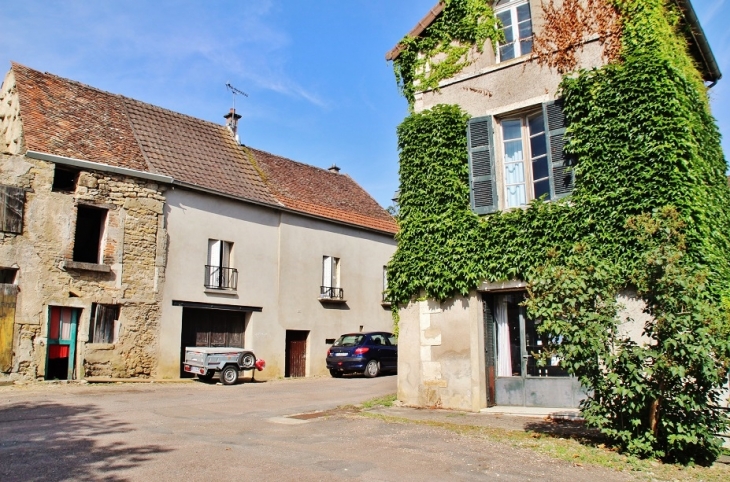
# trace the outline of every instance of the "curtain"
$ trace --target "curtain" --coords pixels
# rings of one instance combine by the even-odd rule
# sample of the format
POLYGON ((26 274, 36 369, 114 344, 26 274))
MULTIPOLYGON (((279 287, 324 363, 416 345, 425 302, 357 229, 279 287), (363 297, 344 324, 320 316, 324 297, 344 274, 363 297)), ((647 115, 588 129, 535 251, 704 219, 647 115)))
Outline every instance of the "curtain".
POLYGON ((512 361, 509 329, 507 309, 507 302, 503 299, 499 299, 495 306, 495 317, 497 328, 497 376, 512 376, 512 361))

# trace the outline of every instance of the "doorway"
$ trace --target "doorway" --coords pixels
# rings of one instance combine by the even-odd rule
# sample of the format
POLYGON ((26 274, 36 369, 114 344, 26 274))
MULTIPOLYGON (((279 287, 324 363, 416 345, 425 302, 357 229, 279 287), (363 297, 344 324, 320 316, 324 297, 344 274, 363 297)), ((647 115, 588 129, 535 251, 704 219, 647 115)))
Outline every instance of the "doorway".
MULTIPOLYGON (((15 318, 16 299, 18 291, 17 286, 13 284, 9 284, 4 280, 0 279, 0 372, 10 372, 12 366, 13 344, 13 338, 15 318)), ((1 275, 3 270, 0 270, 1 275)))
MULTIPOLYGON (((181 361, 185 361, 185 347, 231 347, 244 348, 244 337, 246 321, 246 312, 215 309, 189 308, 183 308, 181 342, 181 361)), ((180 377, 189 379, 195 375, 183 371, 181 366, 180 377)))
POLYGON ((309 331, 291 330, 286 330, 285 368, 285 377, 306 377, 306 356, 307 340, 309 331))
POLYGON ((526 295, 524 291, 501 293, 486 293, 482 295, 485 330, 485 352, 488 406, 498 405, 511 406, 572 407, 576 407, 585 394, 577 380, 561 368, 559 358, 552 357, 543 365, 537 362, 538 355, 545 349, 546 341, 538 332, 540 321, 529 318, 523 303, 526 295))
POLYGON ((78 322, 81 310, 76 308, 49 306, 49 317, 45 379, 50 380, 56 379, 61 380, 69 380, 74 379, 75 355, 78 322))

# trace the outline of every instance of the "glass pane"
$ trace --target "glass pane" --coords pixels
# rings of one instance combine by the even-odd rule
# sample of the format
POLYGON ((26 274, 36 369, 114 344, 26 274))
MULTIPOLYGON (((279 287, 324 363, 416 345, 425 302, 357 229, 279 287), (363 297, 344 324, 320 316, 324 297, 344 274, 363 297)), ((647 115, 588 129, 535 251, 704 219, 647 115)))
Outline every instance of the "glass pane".
POLYGON ((531 136, 544 132, 544 118, 542 114, 535 116, 528 119, 529 132, 531 136))
POLYGON ((521 55, 525 55, 530 53, 532 52, 532 48, 533 42, 531 37, 530 39, 521 41, 520 44, 520 49, 521 55))
POLYGON ((509 141, 505 143, 505 163, 518 162, 524 160, 522 140, 520 139, 513 141, 509 141))
POLYGON ((524 4, 517 7, 517 16, 518 22, 521 22, 525 20, 529 20, 530 18, 530 13, 529 4, 524 4))
POLYGON ((520 39, 524 39, 528 38, 532 36, 532 31, 531 24, 530 20, 525 22, 520 22, 518 25, 519 33, 519 37, 520 39))
POLYGON ((517 184, 525 182, 524 169, 524 163, 520 162, 515 163, 510 163, 505 165, 505 181, 507 185, 517 184))
POLYGON ((497 17, 505 28, 510 27, 512 24, 511 12, 508 10, 499 13, 496 15, 497 17))
POLYGON ((544 156, 533 160, 532 164, 533 170, 533 179, 536 181, 549 177, 549 171, 547 158, 548 157, 544 156))
POLYGON ((525 320, 525 333, 526 337, 525 342, 528 355, 527 366, 527 376, 551 377, 556 376, 565 377, 569 374, 560 367, 560 361, 557 357, 553 357, 547 362, 546 366, 538 366, 535 358, 533 354, 537 354, 543 351, 546 341, 537 334, 537 327, 539 323, 527 318, 525 320))
POLYGON ((550 190, 549 179, 545 179, 534 183, 535 196, 536 200, 546 194, 545 200, 550 200, 550 190))
POLYGON ((515 47, 513 43, 508 44, 499 47, 500 57, 500 61, 503 61, 515 58, 515 47))
POLYGON ((508 120, 502 122, 502 127, 503 139, 506 141, 517 139, 521 139, 522 135, 522 124, 520 120, 508 120))
POLYGON ((544 134, 540 134, 530 139, 531 151, 531 155, 533 159, 541 156, 546 155, 546 143, 544 134))
POLYGON ((523 184, 513 186, 508 186, 506 189, 506 199, 508 207, 516 207, 525 205, 526 203, 525 185, 523 184))

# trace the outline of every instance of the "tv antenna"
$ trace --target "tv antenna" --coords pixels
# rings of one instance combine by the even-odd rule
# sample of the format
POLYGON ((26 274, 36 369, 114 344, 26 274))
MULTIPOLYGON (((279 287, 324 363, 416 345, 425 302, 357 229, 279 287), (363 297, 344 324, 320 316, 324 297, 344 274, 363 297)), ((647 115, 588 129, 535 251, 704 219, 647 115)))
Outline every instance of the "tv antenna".
POLYGON ((242 95, 245 97, 249 97, 247 96, 249 95, 233 86, 229 82, 225 84, 228 90, 232 93, 233 99, 233 107, 235 113, 235 101, 236 95, 242 95))

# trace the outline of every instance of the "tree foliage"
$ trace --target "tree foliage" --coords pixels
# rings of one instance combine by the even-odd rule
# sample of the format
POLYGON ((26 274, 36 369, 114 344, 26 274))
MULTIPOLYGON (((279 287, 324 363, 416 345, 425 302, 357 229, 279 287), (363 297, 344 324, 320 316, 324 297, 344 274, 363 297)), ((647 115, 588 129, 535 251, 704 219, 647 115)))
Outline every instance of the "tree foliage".
POLYGON ((441 106, 409 116, 398 128, 401 178, 398 249, 389 266, 389 297, 400 304, 421 296, 442 299, 471 292, 484 280, 523 279, 529 283, 528 311, 551 341, 543 356, 560 356, 563 365, 593 392, 582 406, 584 416, 626 452, 686 463, 709 463, 717 457, 721 446, 714 434, 727 429, 727 416, 712 409, 727 378, 730 332, 730 199, 719 133, 710 111, 704 85, 680 32, 679 13, 662 0, 604 0, 617 10, 621 24, 621 58, 598 69, 576 71, 564 77, 561 87, 570 140, 565 148, 577 159, 575 189, 569 198, 551 202, 535 201, 525 208, 479 218, 470 211, 466 133, 467 115, 457 106, 441 106), (619 295, 629 290, 644 302, 651 320, 645 324, 643 340, 632 340, 621 330, 619 295))

